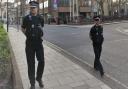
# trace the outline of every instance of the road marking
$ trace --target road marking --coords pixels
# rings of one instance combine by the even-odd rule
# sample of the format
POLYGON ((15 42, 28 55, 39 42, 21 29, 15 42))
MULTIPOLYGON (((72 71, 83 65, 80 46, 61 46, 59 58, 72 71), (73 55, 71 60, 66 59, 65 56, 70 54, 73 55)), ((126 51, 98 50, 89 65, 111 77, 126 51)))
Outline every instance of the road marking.
MULTIPOLYGON (((93 26, 95 24, 83 25, 65 25, 63 24, 59 25, 53 24, 55 25, 50 25, 49 26, 53 26, 64 27, 74 27, 83 28, 88 27, 89 28, 93 26)), ((128 23, 128 21, 126 20, 124 20, 120 22, 113 22, 107 23, 103 23, 103 25, 108 25, 115 24, 124 23, 128 23)), ((47 26, 49 25, 44 25, 47 26)))
POLYGON ((128 32, 128 28, 127 30, 124 30, 124 32, 128 32))
POLYGON ((93 26, 93 24, 89 25, 77 25, 79 26, 75 25, 55 25, 53 26, 64 27, 70 27, 83 28, 89 28, 93 26))
POLYGON ((128 39, 120 39, 118 40, 108 41, 104 43, 110 43, 117 42, 124 41, 128 40, 128 39))
POLYGON ((79 34, 77 33, 70 33, 73 35, 79 34))
POLYGON ((128 86, 124 84, 118 80, 113 77, 109 76, 111 75, 106 74, 107 77, 121 85, 125 88, 128 89, 128 86))
MULTIPOLYGON (((85 61, 84 61, 81 59, 75 56, 71 53, 63 49, 58 46, 57 46, 52 43, 45 40, 47 45, 48 43, 54 47, 59 50, 61 50, 67 54, 75 58, 84 63, 92 68, 93 68, 93 66, 85 61)), ((106 76, 117 83, 121 85, 125 88, 128 89, 128 86, 124 84, 118 80, 113 77, 109 76, 111 75, 105 74, 106 76)))
POLYGON ((122 28, 119 27, 115 29, 117 30, 117 31, 122 33, 126 35, 128 35, 128 31, 127 33, 125 28, 125 32, 124 29, 123 31, 121 30, 122 28))

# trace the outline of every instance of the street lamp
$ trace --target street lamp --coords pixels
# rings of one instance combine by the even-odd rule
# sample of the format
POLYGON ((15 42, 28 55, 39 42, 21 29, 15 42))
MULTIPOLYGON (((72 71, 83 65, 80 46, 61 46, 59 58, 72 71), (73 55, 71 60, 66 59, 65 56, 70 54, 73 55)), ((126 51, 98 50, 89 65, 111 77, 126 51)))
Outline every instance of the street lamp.
POLYGON ((70 0, 70 23, 72 19, 72 0, 70 0))
POLYGON ((8 10, 8 0, 7 1, 7 31, 8 33, 9 21, 8 10))
POLYGON ((45 13, 44 10, 44 0, 43 1, 43 17, 45 13))
POLYGON ((1 7, 1 22, 2 20, 2 0, 1 1, 0 5, 1 7))
POLYGON ((45 0, 43 0, 43 18, 45 22, 45 16, 44 7, 45 9, 44 4, 45 0))

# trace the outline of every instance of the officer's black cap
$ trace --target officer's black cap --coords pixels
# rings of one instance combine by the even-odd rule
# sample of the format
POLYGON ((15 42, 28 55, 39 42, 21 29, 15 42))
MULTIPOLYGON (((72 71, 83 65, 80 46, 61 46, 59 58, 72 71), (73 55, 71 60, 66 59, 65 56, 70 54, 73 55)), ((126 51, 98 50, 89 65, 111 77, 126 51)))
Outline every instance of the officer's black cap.
POLYGON ((40 4, 36 1, 30 1, 29 3, 30 7, 38 7, 39 5, 40 4))
POLYGON ((92 18, 96 21, 99 21, 100 20, 100 16, 95 16, 92 18))

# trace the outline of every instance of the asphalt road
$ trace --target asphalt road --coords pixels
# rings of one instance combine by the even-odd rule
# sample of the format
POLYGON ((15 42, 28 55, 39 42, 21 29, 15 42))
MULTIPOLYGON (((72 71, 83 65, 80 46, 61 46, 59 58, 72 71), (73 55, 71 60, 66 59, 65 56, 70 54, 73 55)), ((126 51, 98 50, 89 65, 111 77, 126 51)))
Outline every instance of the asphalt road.
MULTIPOLYGON (((103 64, 105 72, 112 77, 118 80, 118 82, 119 82, 126 87, 128 87, 128 33, 128 23, 120 23, 118 24, 104 25, 104 37, 105 39, 103 45, 103 49, 102 53, 101 60, 103 64)), ((91 43, 92 45, 90 38, 89 40, 89 35, 90 27, 92 26, 59 26, 49 25, 45 25, 44 32, 45 33, 44 38, 46 40, 69 52, 75 56, 92 65, 93 65, 94 57, 93 49, 91 43)))

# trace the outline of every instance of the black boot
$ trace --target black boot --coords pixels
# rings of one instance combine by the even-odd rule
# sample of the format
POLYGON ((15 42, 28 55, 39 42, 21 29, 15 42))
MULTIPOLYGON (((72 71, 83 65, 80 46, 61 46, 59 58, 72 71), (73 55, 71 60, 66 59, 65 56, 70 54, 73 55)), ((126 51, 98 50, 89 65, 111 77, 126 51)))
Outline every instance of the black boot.
POLYGON ((98 71, 99 71, 98 67, 94 67, 95 70, 98 71))
POLYGON ((35 89, 35 86, 33 85, 31 85, 30 89, 35 89))
POLYGON ((43 88, 44 87, 43 82, 41 79, 36 78, 37 81, 40 87, 43 88))
POLYGON ((101 78, 102 77, 104 76, 104 71, 100 71, 101 78))

